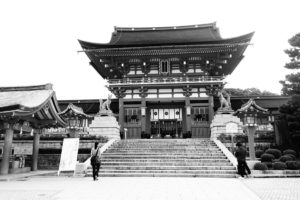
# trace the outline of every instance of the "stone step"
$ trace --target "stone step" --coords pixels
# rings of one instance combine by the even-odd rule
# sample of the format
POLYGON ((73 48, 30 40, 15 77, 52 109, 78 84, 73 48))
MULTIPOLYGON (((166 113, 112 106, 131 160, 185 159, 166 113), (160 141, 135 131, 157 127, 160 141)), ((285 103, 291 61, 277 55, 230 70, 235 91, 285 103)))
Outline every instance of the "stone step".
POLYGON ((106 165, 102 165, 101 168, 101 170, 141 170, 235 170, 235 167, 233 166, 124 166, 106 165))
POLYGON ((161 152, 183 152, 200 153, 204 153, 208 152, 212 153, 217 152, 222 152, 218 149, 149 149, 140 148, 130 149, 125 149, 121 148, 119 149, 109 149, 104 152, 106 153, 123 152, 128 152, 132 153, 137 152, 156 152, 160 153, 161 152))
POLYGON ((165 140, 161 141, 155 140, 148 140, 150 141, 144 140, 123 140, 116 143, 114 145, 118 144, 121 145, 131 144, 129 145, 139 145, 143 144, 148 145, 183 145, 215 145, 213 141, 183 141, 165 140))
POLYGON ((212 145, 195 146, 197 145, 182 145, 178 146, 174 145, 170 146, 172 145, 167 146, 165 145, 139 145, 141 146, 135 145, 126 145, 119 147, 117 146, 119 145, 114 145, 110 147, 110 149, 114 149, 114 148, 118 149, 122 148, 123 149, 157 149, 198 149, 206 149, 210 148, 215 149, 219 147, 212 145))
POLYGON ((113 159, 135 159, 139 158, 143 159, 147 158, 160 159, 175 159, 173 158, 182 159, 224 159, 226 158, 225 154, 224 156, 210 156, 192 155, 107 155, 103 154, 102 157, 108 159, 108 158, 113 159))
POLYGON ((129 142, 119 141, 118 143, 114 143, 113 146, 122 145, 127 146, 125 145, 132 146, 137 145, 154 146, 174 146, 172 145, 179 146, 207 146, 212 145, 210 146, 215 146, 217 145, 213 142, 183 142, 185 143, 175 142, 142 142, 138 141, 134 142, 129 142))
MULTIPOLYGON (((100 177, 188 177, 195 178, 193 177, 218 178, 235 178, 238 176, 235 174, 203 174, 183 173, 185 174, 177 173, 116 173, 118 172, 110 173, 101 173, 100 171, 99 176, 100 177)), ((92 174, 88 174, 85 176, 92 176, 92 174)))
POLYGON ((144 142, 170 142, 174 141, 179 143, 180 142, 197 142, 201 141, 208 142, 213 142, 208 138, 197 138, 189 139, 191 138, 183 139, 171 138, 169 139, 134 139, 126 140, 122 140, 122 142, 133 142, 137 141, 144 142))
POLYGON ((225 162, 229 162, 229 160, 225 158, 219 159, 205 158, 207 159, 201 158, 202 159, 192 158, 185 158, 187 157, 181 158, 171 158, 167 159, 149 158, 147 159, 143 157, 141 158, 132 158, 122 159, 124 158, 114 159, 116 158, 112 159, 103 157, 101 159, 102 162, 118 162, 122 161, 131 162, 209 162, 214 163, 225 162))
MULTIPOLYGON (((236 170, 124 170, 106 169, 102 169, 101 167, 100 172, 101 173, 138 173, 176 173, 174 174, 178 173, 185 174, 185 173, 189 174, 193 173, 194 174, 236 174, 236 170)), ((91 174, 91 171, 90 172, 91 174)))
POLYGON ((154 145, 159 144, 214 144, 214 142, 209 140, 196 140, 198 139, 192 140, 170 140, 172 139, 166 140, 150 140, 152 139, 146 140, 137 140, 132 139, 128 140, 122 140, 118 143, 121 144, 156 144, 154 145))
POLYGON ((118 149, 179 149, 177 150, 186 149, 196 150, 207 149, 218 149, 218 147, 216 146, 196 146, 198 147, 192 146, 174 146, 176 145, 172 146, 169 147, 164 145, 158 146, 160 145, 154 146, 143 146, 133 145, 131 146, 112 146, 109 148, 118 149))
MULTIPOLYGON (((137 139, 135 140, 122 140, 115 143, 105 152, 102 155, 102 162, 100 172, 100 176, 118 176, 155 177, 153 176, 162 177, 233 177, 237 176, 235 168, 217 146, 211 141, 207 139, 152 139, 148 140, 142 139, 137 139)), ((92 170, 90 167, 87 172, 88 177, 92 175, 92 170)))
POLYGON ((101 165, 102 166, 108 165, 113 166, 111 165, 118 166, 135 166, 144 165, 146 164, 148 166, 231 166, 233 165, 229 162, 179 162, 181 161, 175 162, 123 162, 119 161, 121 162, 102 162, 101 165))
POLYGON ((220 152, 218 153, 208 153, 210 152, 204 153, 198 153, 180 152, 160 152, 162 153, 156 152, 133 152, 135 153, 127 152, 112 152, 114 153, 109 152, 109 153, 102 154, 103 157, 118 156, 185 156, 189 157, 204 156, 209 156, 218 157, 216 156, 223 157, 224 155, 224 154, 220 152))

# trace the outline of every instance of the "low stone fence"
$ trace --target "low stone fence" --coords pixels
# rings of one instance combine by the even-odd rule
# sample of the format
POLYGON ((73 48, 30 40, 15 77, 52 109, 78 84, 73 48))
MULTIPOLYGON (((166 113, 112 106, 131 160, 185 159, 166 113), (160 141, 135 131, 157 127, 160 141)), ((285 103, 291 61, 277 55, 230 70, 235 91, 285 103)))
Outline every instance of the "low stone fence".
MULTIPOLYGON (((39 149, 60 149, 62 148, 63 140, 41 140, 39 144, 39 149)), ((32 152, 33 145, 33 141, 31 140, 14 140, 12 146, 13 149, 17 148, 20 149, 30 149, 32 152)), ((91 149, 96 141, 99 141, 97 140, 80 140, 79 149, 91 149)), ((4 146, 4 144, 3 140, 0 140, 0 148, 4 146)))
MULTIPOLYGON (((38 168, 39 169, 58 169, 60 160, 60 153, 62 148, 63 140, 41 140, 39 144, 38 168)), ((12 149, 11 162, 14 160, 19 160, 20 157, 24 158, 24 167, 31 167, 32 159, 33 140, 14 140, 12 145, 12 149)), ((94 145, 95 142, 99 142, 99 140, 82 140, 81 138, 79 145, 79 151, 77 159, 78 161, 83 162, 90 156, 90 150, 94 145)), ((0 149, 4 147, 3 139, 0 143, 0 149)), ((3 151, 0 151, 0 161, 2 155, 3 151)), ((103 145, 106 143, 99 143, 103 145)))
MULTIPOLYGON (((258 142, 260 141, 254 143, 256 151, 258 149, 268 149, 272 147, 270 146, 274 145, 270 142, 258 142)), ((236 143, 231 144, 233 143, 230 141, 221 141, 224 145, 225 146, 227 147, 229 151, 232 151, 232 146, 235 150, 236 146, 236 143)), ((246 148, 248 148, 248 143, 243 143, 246 148)))
MULTIPOLYGON (((58 170, 59 166, 60 160, 61 155, 59 154, 39 154, 38 159, 38 169, 41 170, 58 170)), ((79 162, 83 162, 90 157, 90 154, 78 154, 77 159, 79 162)))

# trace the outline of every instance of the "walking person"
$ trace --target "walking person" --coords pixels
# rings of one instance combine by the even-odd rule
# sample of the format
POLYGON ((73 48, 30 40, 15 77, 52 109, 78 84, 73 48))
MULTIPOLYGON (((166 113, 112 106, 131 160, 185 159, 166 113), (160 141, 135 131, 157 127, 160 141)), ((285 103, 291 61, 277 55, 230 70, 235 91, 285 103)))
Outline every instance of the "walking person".
POLYGON ((100 159, 100 147, 98 142, 95 142, 94 146, 91 150, 91 164, 93 171, 93 179, 94 181, 98 180, 98 175, 100 167, 101 162, 100 159))
POLYGON ((247 152, 245 148, 244 148, 240 142, 239 142, 236 144, 237 148, 235 154, 236 157, 238 162, 238 174, 242 177, 247 176, 247 174, 248 173, 249 176, 251 173, 251 172, 247 164, 246 159, 247 152), (247 173, 245 172, 247 171, 247 173))

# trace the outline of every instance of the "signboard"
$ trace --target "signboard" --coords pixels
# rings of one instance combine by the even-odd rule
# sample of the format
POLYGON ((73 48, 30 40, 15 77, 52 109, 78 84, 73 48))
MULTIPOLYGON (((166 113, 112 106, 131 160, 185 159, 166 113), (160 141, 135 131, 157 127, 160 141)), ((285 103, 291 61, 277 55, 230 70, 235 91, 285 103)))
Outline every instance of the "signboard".
POLYGON ((238 133, 238 125, 236 123, 230 122, 226 124, 226 133, 238 133))
POLYGON ((32 155, 33 153, 33 146, 30 142, 29 144, 23 144, 15 145, 14 148, 14 154, 17 155, 32 155))
POLYGON ((61 155, 58 173, 58 176, 61 171, 74 171, 75 173, 76 162, 77 164, 77 159, 79 144, 79 138, 65 138, 63 142, 62 152, 61 155))

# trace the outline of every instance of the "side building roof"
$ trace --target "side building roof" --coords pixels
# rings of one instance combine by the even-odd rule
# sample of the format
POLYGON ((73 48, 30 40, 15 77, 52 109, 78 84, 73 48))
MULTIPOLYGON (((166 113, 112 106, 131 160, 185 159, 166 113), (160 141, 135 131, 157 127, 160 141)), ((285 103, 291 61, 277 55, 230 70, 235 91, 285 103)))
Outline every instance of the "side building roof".
POLYGON ((19 87, 0 87, 0 120, 4 121, 9 119, 13 119, 26 121, 31 122, 33 126, 41 128, 56 127, 56 126, 65 127, 66 123, 59 115, 60 109, 58 105, 55 93, 52 88, 52 84, 48 84, 44 85, 35 86, 19 87))

